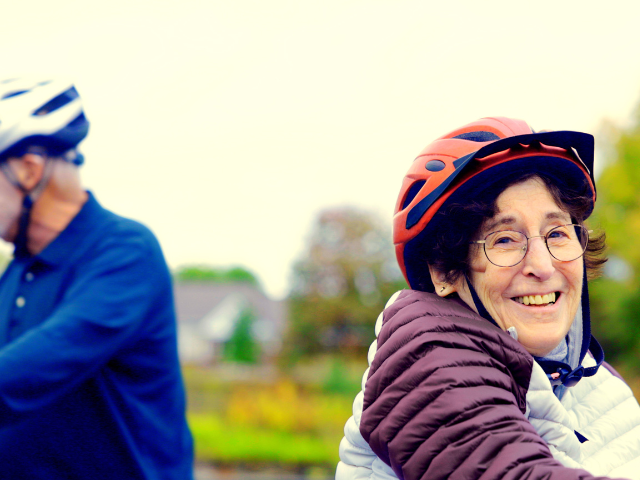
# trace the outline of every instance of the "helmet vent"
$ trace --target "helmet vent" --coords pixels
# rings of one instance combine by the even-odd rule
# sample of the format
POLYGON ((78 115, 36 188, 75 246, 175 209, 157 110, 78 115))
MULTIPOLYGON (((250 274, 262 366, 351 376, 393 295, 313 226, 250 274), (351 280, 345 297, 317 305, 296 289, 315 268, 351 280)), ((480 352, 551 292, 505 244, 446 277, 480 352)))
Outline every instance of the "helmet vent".
POLYGON ((419 180, 412 184, 408 191, 402 206, 402 209, 405 209, 411 202, 419 192, 422 187, 426 182, 426 180, 419 180))
POLYGON ((5 94, 0 100, 4 100, 10 98, 15 97, 28 92, 30 90, 18 90, 20 91, 16 91, 5 94))
POLYGON ((88 122, 84 114, 85 113, 82 113, 79 115, 73 120, 68 124, 68 127, 75 127, 83 125, 87 123, 89 123, 88 122))
POLYGON ((39 116, 46 115, 53 112, 58 109, 66 105, 75 99, 79 97, 78 93, 74 87, 72 87, 67 90, 54 98, 33 112, 32 116, 39 116))
POLYGON ((451 138, 454 139, 460 139, 472 141, 477 142, 486 142, 500 140, 500 137, 495 134, 491 132, 483 131, 477 131, 464 133, 451 138))
POLYGON ((425 168, 429 171, 433 172, 437 172, 443 170, 446 166, 444 162, 440 160, 432 160, 428 162, 427 162, 425 166, 425 168))

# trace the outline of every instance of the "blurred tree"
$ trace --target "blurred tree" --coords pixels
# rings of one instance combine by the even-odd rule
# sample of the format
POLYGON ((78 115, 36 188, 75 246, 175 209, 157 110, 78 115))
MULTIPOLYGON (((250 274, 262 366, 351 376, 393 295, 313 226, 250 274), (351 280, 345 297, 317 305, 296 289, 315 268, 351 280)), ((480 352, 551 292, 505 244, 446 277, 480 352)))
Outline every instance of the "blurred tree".
POLYGON ((242 311, 239 317, 232 335, 228 341, 224 345, 223 356, 225 360, 236 363, 253 364, 258 362, 260 355, 260 348, 252 332, 254 323, 256 319, 256 315, 250 307, 245 307, 242 311))
POLYGON ((598 200, 596 209, 589 223, 603 228, 607 235, 609 261, 605 266, 604 277, 591 285, 591 303, 594 332, 604 346, 608 361, 640 375, 640 282, 638 278, 640 267, 640 188, 640 107, 635 112, 631 125, 626 128, 619 128, 606 123, 600 135, 607 156, 604 168, 597 181, 598 200))
POLYGON ((204 265, 188 265, 178 268, 174 273, 174 280, 182 282, 201 282, 224 283, 246 283, 260 288, 260 283, 255 275, 245 268, 238 266, 227 268, 220 268, 204 265))
POLYGON ((0 275, 2 274, 8 265, 13 259, 13 256, 9 254, 5 254, 4 252, 0 252, 0 275))
POLYGON ((384 227, 380 219, 372 213, 349 207, 324 210, 318 216, 311 231, 306 251, 302 258, 294 264, 289 302, 290 309, 288 338, 285 343, 289 359, 295 360, 303 356, 334 351, 352 351, 360 353, 367 348, 374 337, 374 323, 390 295, 406 286, 396 262, 389 230, 384 227))

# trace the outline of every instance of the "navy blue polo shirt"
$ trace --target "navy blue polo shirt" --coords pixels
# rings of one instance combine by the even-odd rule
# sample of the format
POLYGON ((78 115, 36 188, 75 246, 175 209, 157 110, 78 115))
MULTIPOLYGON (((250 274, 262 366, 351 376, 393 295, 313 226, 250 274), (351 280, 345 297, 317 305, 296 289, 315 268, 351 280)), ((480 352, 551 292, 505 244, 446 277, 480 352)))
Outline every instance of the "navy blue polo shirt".
POLYGON ((185 397, 177 353, 176 328, 170 275, 157 240, 145 226, 107 211, 89 194, 88 201, 63 232, 38 255, 14 259, 0 280, 0 479, 148 479, 187 480, 192 478, 192 442, 185 418, 185 397))

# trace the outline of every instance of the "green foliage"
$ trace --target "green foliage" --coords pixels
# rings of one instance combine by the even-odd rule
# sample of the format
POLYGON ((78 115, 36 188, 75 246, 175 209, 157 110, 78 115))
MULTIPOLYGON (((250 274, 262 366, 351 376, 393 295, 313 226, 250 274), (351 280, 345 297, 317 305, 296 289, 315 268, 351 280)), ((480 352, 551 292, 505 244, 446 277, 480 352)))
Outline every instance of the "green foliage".
POLYGON ((240 464, 273 464, 298 467, 312 465, 322 465, 333 470, 338 461, 338 447, 340 439, 330 435, 319 436, 314 434, 309 434, 274 430, 262 427, 231 424, 214 414, 188 414, 189 423, 194 438, 196 450, 196 458, 201 462, 240 464))
POLYGON ((231 338, 224 344, 224 360, 237 363, 253 364, 257 363, 260 357, 260 348, 252 333, 252 328, 256 318, 255 314, 251 308, 246 307, 242 311, 238 320, 231 338))
POLYGON ((349 398, 353 398, 361 389, 361 379, 362 371, 354 378, 346 367, 343 361, 335 359, 330 364, 330 369, 324 380, 322 387, 325 392, 329 393, 342 394, 349 398))
POLYGON ((636 242, 628 240, 640 238, 640 171, 640 115, 630 128, 618 131, 612 151, 614 156, 600 176, 597 181, 598 193, 598 204, 594 219, 606 230, 608 237, 608 242, 612 252, 629 262, 633 267, 640 266, 640 249, 636 247, 636 242))
MULTIPOLYGON (((317 384, 303 385, 296 383, 290 378, 277 378, 271 383, 264 383, 265 374, 259 369, 255 370, 254 378, 247 378, 243 381, 222 381, 220 372, 193 367, 184 370, 189 402, 188 420, 194 437, 197 461, 239 465, 256 464, 263 465, 276 464, 281 467, 298 469, 316 466, 333 471, 338 460, 338 446, 343 434, 344 423, 351 415, 353 392, 348 395, 327 393, 316 385, 322 382, 322 375, 317 375, 317 384)), ((345 366, 346 371, 355 370, 355 366, 345 366)), ((356 369, 363 370, 360 363, 356 369)))
POLYGON ((313 227, 305 254, 294 266, 292 290, 289 300, 289 330, 285 345, 286 358, 292 363, 305 356, 329 352, 355 353, 363 355, 374 337, 373 327, 376 319, 391 294, 406 287, 396 263, 390 233, 381 220, 374 214, 352 208, 344 207, 324 211, 320 213, 313 227))
POLYGON ((257 287, 261 286, 256 276, 248 270, 242 267, 237 266, 228 268, 219 268, 203 265, 187 265, 177 269, 174 275, 175 281, 186 282, 200 282, 223 283, 246 283, 257 287))
POLYGON ((591 225, 599 226, 606 232, 609 249, 608 254, 625 263, 632 273, 628 278, 604 278, 591 283, 591 304, 594 333, 602 343, 607 355, 607 359, 631 374, 640 374, 640 282, 637 275, 640 270, 640 250, 637 245, 640 239, 640 116, 638 110, 631 127, 621 129, 608 125, 606 150, 609 154, 606 166, 597 180, 598 198, 597 207, 590 221, 591 225))
POLYGON ((0 274, 4 271, 10 262, 13 258, 10 256, 0 253, 0 274))

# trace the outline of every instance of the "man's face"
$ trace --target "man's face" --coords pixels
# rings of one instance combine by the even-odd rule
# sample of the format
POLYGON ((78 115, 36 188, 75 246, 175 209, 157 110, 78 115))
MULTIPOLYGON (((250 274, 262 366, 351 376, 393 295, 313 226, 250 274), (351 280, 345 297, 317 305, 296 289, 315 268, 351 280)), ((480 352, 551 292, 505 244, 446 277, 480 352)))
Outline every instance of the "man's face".
MULTIPOLYGON (((20 191, 10 183, 4 173, 0 169, 0 237, 7 242, 13 242, 16 237, 18 229, 18 225, 22 204, 22 195, 20 191)), ((9 169, 12 163, 19 160, 9 159, 9 169)))

